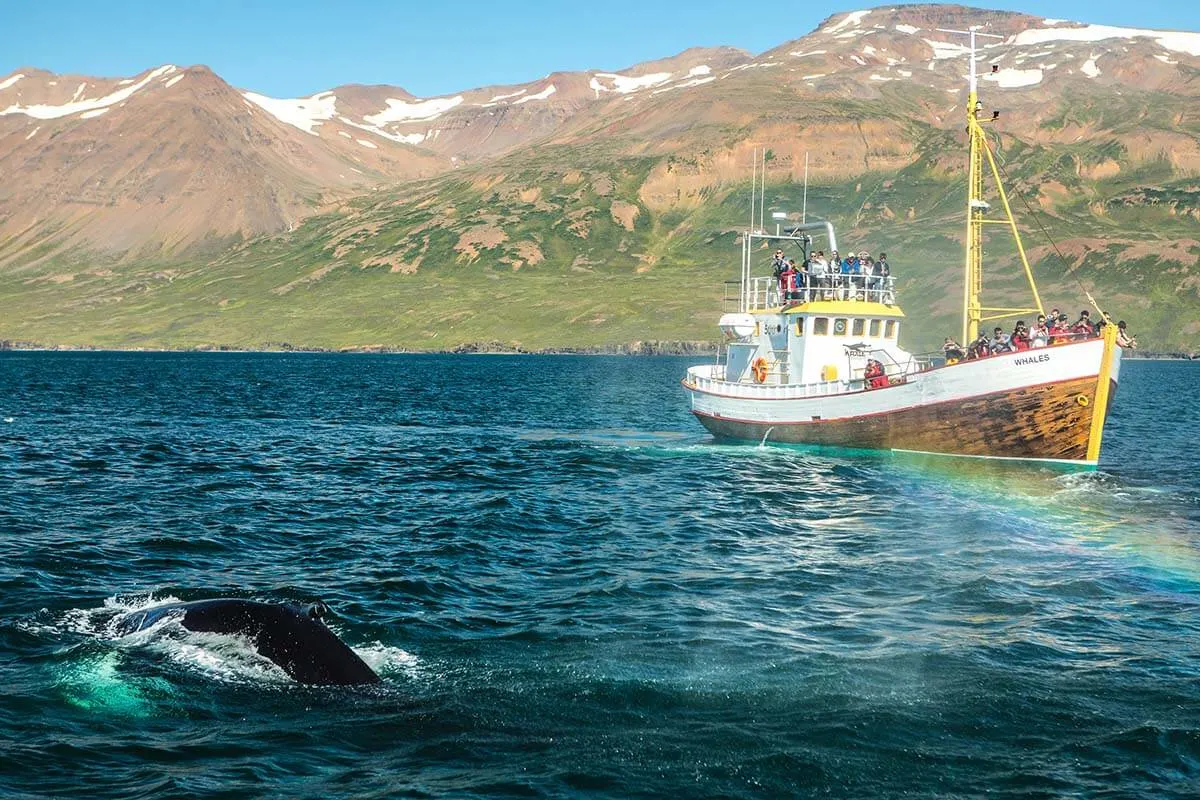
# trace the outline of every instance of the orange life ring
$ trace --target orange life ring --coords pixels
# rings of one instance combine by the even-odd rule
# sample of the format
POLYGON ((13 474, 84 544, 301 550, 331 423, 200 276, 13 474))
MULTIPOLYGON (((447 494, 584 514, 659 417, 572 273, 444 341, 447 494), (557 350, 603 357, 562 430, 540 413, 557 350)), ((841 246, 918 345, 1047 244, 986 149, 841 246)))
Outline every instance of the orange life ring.
POLYGON ((755 380, 760 384, 766 381, 768 374, 768 364, 764 357, 759 357, 752 363, 751 368, 754 374, 755 380))

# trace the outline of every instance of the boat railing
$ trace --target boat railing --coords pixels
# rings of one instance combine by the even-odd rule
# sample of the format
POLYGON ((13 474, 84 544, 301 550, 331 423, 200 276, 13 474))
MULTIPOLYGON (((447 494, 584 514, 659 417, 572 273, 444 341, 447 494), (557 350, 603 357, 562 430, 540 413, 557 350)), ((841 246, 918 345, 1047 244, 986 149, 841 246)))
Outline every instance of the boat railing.
POLYGON ((724 365, 697 365, 689 368, 687 382, 696 389, 724 395, 752 399, 782 399, 805 398, 835 395, 864 389, 864 381, 858 379, 847 381, 836 380, 803 384, 758 383, 726 380, 724 365))
MULTIPOLYGON (((790 298, 784 297, 779 280, 770 276, 752 278, 747 288, 746 311, 754 311, 780 307, 790 303, 802 303, 818 300, 845 300, 881 303, 887 305, 895 305, 895 278, 858 275, 847 275, 835 274, 812 280, 811 284, 797 289, 790 298)), ((726 310, 729 310, 729 299, 731 286, 740 289, 740 283, 728 282, 726 286, 726 310)))

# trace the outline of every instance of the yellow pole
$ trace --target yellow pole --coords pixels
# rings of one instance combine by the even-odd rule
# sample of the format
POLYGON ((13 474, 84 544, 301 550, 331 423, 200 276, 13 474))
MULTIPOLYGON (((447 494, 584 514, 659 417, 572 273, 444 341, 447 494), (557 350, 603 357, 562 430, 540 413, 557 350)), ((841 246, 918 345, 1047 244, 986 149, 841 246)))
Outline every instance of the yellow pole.
POLYGON ((984 139, 983 147, 1005 211, 1007 221, 1011 228, 1015 243, 1037 306, 1038 314, 1045 314, 1044 309, 1023 245, 999 172, 993 154, 984 139))
POLYGON ((1094 462, 1098 461, 1110 390, 1112 369, 1115 354, 1117 330, 1116 326, 1110 323, 1105 325, 1103 334, 1104 346, 1098 377, 1086 455, 1087 460, 1094 462))
POLYGON ((981 225, 977 222, 980 213, 976 206, 976 201, 980 200, 981 169, 979 147, 979 127, 976 118, 977 94, 973 86, 967 102, 967 118, 970 152, 969 157, 966 247, 964 274, 963 334, 962 346, 966 347, 977 338, 979 322, 979 294, 977 288, 979 282, 980 256, 979 250, 981 225))

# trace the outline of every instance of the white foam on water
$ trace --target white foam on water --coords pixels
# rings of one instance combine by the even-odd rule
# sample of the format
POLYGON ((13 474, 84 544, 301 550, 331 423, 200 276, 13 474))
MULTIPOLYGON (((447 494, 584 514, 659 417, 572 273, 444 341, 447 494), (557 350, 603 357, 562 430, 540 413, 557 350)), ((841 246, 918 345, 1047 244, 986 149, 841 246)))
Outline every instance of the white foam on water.
POLYGON ((402 673, 409 677, 417 677, 424 672, 423 662, 416 656, 398 647, 386 645, 377 640, 371 643, 352 648, 357 655, 373 670, 382 677, 393 674, 402 673))

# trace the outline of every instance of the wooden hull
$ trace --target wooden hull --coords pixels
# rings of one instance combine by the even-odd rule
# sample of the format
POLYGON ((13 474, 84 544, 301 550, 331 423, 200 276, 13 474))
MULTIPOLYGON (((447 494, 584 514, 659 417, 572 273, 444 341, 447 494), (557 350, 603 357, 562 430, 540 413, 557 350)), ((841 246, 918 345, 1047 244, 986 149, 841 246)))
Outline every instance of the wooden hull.
POLYGON ((1116 387, 1116 367, 1102 368, 1109 351, 1098 341, 1052 349, 1048 354, 1037 353, 1034 365, 1029 355, 1008 355, 942 368, 913 376, 907 385, 819 398, 774 397, 759 399, 731 396, 684 383, 692 394, 692 412, 717 439, 750 442, 809 444, 876 450, 901 450, 940 454, 1028 460, 1053 460, 1088 466, 1096 463, 1103 422, 1116 387))
POLYGON ((964 400, 933 404, 856 418, 800 423, 775 424, 720 418, 696 412, 697 418, 716 438, 741 441, 814 444, 880 450, 903 450, 960 455, 1028 459, 1046 459, 1085 462, 1097 387, 1096 379, 1079 379, 1062 383, 1027 388, 964 400))

